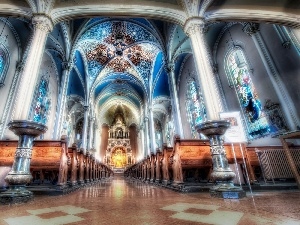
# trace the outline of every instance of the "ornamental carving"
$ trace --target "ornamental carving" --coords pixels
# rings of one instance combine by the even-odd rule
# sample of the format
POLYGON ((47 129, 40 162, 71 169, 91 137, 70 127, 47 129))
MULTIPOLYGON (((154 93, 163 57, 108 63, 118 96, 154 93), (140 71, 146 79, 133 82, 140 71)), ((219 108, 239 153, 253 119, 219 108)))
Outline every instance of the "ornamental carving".
POLYGON ((246 23, 246 24, 243 28, 243 30, 246 34, 250 36, 254 34, 259 31, 259 25, 258 23, 248 22, 250 23, 246 23))
POLYGON ((221 154, 225 154, 225 151, 223 146, 211 146, 210 148, 211 150, 211 154, 214 155, 221 154))
POLYGON ((28 148, 17 148, 16 152, 15 153, 15 157, 27 158, 31 158, 32 154, 32 149, 28 148))
POLYGON ((184 32, 189 36, 196 35, 194 34, 199 33, 203 34, 207 32, 208 30, 207 26, 205 25, 205 21, 201 18, 191 18, 187 20, 184 26, 184 32))
POLYGON ((41 30, 48 33, 49 32, 51 32, 53 28, 53 24, 51 19, 49 17, 41 15, 37 15, 32 18, 32 23, 35 29, 41 30))

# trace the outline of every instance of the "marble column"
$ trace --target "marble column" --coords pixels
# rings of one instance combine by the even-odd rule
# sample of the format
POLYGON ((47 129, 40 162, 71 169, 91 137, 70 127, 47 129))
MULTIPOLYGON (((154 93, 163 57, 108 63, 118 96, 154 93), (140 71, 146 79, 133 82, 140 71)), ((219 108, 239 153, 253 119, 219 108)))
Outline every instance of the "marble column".
POLYGON ((95 117, 92 117, 88 120, 90 121, 89 134, 89 142, 88 147, 89 151, 93 152, 94 151, 93 146, 93 141, 94 129, 94 125, 95 117))
POLYGON ((97 122, 98 121, 94 120, 94 124, 93 135, 92 143, 92 147, 94 150, 95 152, 97 150, 96 146, 96 142, 98 127, 97 122))
POLYGON ((154 120, 153 116, 153 112, 152 107, 149 107, 149 111, 150 123, 150 144, 151 142, 150 147, 150 154, 153 153, 153 155, 156 151, 155 146, 156 148, 155 135, 154 120))
POLYGON ((144 132, 144 128, 145 127, 141 126, 139 131, 140 135, 140 141, 141 145, 140 143, 141 148, 141 152, 139 154, 139 161, 143 159, 143 157, 144 157, 146 156, 145 151, 145 143, 144 132))
POLYGON ((173 63, 169 63, 167 68, 169 80, 169 82, 171 86, 171 93, 172 103, 172 107, 175 117, 175 133, 177 134, 183 139, 184 137, 182 125, 180 108, 179 106, 179 102, 175 79, 175 75, 174 70, 175 70, 175 66, 173 63))
POLYGON ((65 112, 67 96, 67 92, 69 77, 69 75, 71 67, 71 63, 67 62, 63 62, 62 65, 63 69, 63 73, 61 82, 59 98, 57 114, 56 121, 56 128, 54 132, 54 138, 56 139, 60 139, 61 134, 64 124, 65 112))
POLYGON ((208 50, 207 44, 205 38, 205 21, 201 18, 190 18, 185 22, 184 29, 185 33, 189 36, 191 43, 193 51, 195 63, 199 78, 200 85, 203 92, 207 115, 207 118, 211 120, 219 119, 219 113, 223 111, 223 107, 218 87, 217 86, 212 67, 210 54, 208 50))
POLYGON ((76 143, 77 143, 77 139, 76 134, 77 136, 76 131, 76 124, 75 113, 72 113, 71 116, 72 132, 72 140, 70 140, 70 142, 71 144, 76 143))
POLYGON ((150 156, 150 150, 149 135, 149 119, 150 118, 146 117, 144 119, 145 128, 144 126, 145 138, 144 136, 145 140, 145 157, 150 156))
POLYGON ((34 31, 30 46, 28 50, 28 56, 24 63, 24 68, 20 78, 19 88, 17 90, 16 98, 16 102, 14 110, 13 115, 14 120, 20 120, 28 119, 31 104, 34 93, 39 72, 40 65, 42 60, 48 33, 52 30, 53 24, 50 18, 46 16, 42 15, 37 15, 32 18, 32 22, 34 29, 34 31))
POLYGON ((84 155, 86 155, 87 149, 87 137, 88 121, 88 114, 89 106, 84 106, 84 120, 83 127, 82 140, 81 151, 82 151, 84 155))
POLYGON ((280 102, 281 107, 284 112, 286 120, 290 129, 295 131, 300 124, 298 116, 297 117, 296 109, 290 96, 284 84, 281 79, 280 75, 264 41, 259 31, 259 24, 255 23, 247 23, 243 28, 243 30, 246 34, 250 35, 258 51, 262 61, 264 65, 270 80, 272 84, 280 102))

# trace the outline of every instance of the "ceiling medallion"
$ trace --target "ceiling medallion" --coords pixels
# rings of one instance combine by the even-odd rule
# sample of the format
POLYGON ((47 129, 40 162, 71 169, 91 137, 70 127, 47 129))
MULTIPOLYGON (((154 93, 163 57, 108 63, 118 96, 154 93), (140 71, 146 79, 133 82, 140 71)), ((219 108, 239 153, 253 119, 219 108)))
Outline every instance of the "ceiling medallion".
POLYGON ((133 45, 135 42, 134 38, 127 32, 126 22, 112 22, 112 27, 111 34, 105 38, 103 43, 99 43, 95 48, 88 51, 87 54, 87 59, 90 61, 96 61, 102 65, 106 65, 110 68, 115 72, 123 72, 127 71, 132 68, 132 64, 137 66, 146 61, 148 62, 152 62, 155 56, 153 52, 149 50, 144 49, 142 45, 133 45), (129 60, 133 63, 131 64, 128 60, 129 60))

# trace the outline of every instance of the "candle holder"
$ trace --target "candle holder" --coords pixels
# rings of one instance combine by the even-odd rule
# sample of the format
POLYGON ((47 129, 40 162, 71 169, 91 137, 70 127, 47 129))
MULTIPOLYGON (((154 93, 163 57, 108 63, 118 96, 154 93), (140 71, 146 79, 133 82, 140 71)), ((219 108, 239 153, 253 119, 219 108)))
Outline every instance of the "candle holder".
POLYGON ((25 186, 27 184, 32 180, 32 176, 30 172, 30 165, 32 153, 33 142, 34 138, 46 132, 47 128, 44 124, 31 121, 23 120, 17 120, 11 121, 8 125, 9 129, 15 133, 19 138, 18 142, 11 171, 8 174, 5 178, 5 181, 9 184, 9 188, 7 191, 0 193, 0 203, 4 204, 8 204, 26 202, 32 199, 33 195, 31 191, 27 190, 25 186))
POLYGON ((241 198, 246 196, 245 190, 244 192, 241 187, 234 186, 233 181, 236 175, 231 169, 228 164, 228 162, 223 144, 222 136, 230 126, 230 122, 225 120, 214 120, 212 121, 208 121, 195 125, 195 128, 199 134, 200 133, 204 134, 209 140, 210 144, 210 149, 212 158, 213 166, 213 171, 211 174, 211 178, 216 184, 210 189, 210 193, 212 197, 226 198, 241 198))

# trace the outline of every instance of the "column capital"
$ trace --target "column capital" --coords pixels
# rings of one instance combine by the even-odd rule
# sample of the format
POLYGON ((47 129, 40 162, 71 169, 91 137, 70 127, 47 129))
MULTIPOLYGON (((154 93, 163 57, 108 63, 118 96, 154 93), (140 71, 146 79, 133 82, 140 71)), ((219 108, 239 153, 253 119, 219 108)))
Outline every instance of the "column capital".
POLYGON ((173 63, 168 63, 166 67, 168 73, 174 72, 175 68, 175 64, 173 63))
POLYGON ((53 23, 51 18, 47 16, 42 14, 41 15, 37 14, 39 15, 34 15, 32 19, 32 24, 36 30, 37 29, 42 30, 46 32, 51 32, 53 28, 53 23))
POLYGON ((62 65, 63 70, 70 70, 72 66, 72 63, 68 61, 64 61, 63 60, 62 65))
POLYGON ((206 24, 204 18, 198 17, 190 17, 185 21, 184 28, 184 32, 189 36, 190 36, 196 33, 196 32, 203 33, 207 32, 207 29, 206 24))
POLYGON ((18 61, 16 65, 16 69, 19 73, 20 72, 24 69, 25 65, 24 61, 18 61))
POLYGON ((85 112, 89 110, 89 106, 88 105, 84 105, 83 107, 85 112))
POLYGON ((242 30, 248 35, 250 36, 254 34, 259 31, 259 24, 257 23, 249 22, 245 24, 242 30))

